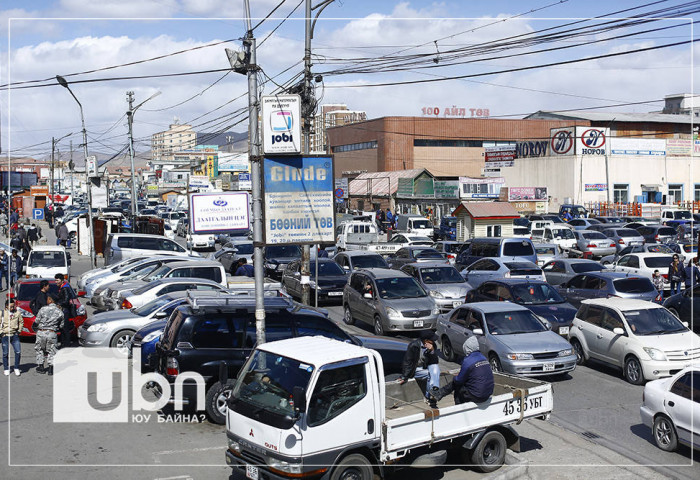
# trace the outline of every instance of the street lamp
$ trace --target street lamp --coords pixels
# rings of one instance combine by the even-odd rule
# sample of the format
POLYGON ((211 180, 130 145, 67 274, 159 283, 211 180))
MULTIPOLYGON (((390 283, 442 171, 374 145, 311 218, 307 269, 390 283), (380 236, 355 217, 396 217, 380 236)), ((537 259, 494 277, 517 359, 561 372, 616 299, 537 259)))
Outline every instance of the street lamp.
POLYGON ((93 269, 96 265, 96 258, 94 244, 94 235, 92 213, 92 196, 91 187, 92 185, 88 169, 87 162, 88 155, 86 130, 82 104, 80 102, 69 87, 68 83, 64 77, 57 75, 56 79, 59 84, 60 85, 68 90, 79 106, 82 126, 83 146, 85 165, 88 202, 88 222, 89 238, 88 245, 91 263, 93 269))
POLYGON ((132 109, 133 99, 133 92, 127 92, 129 105, 129 109, 127 113, 129 136, 129 147, 131 170, 131 187, 132 195, 131 206, 132 220, 131 218, 132 231, 135 231, 134 228, 137 211, 136 181, 135 178, 134 154, 133 139, 133 117, 136 111, 144 104, 150 100, 161 94, 162 92, 158 91, 132 109))

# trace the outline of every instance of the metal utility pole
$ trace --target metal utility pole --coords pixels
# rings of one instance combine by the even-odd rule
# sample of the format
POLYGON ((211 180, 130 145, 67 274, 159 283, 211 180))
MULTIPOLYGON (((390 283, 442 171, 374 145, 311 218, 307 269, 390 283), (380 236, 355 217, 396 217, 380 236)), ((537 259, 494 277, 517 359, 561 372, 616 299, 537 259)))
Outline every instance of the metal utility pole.
POLYGON ((131 183, 132 201, 131 199, 132 228, 137 215, 137 207, 136 180, 134 158, 135 156, 133 142, 133 117, 137 109, 150 100, 162 93, 159 91, 135 107, 133 107, 134 93, 133 91, 127 91, 127 100, 129 104, 129 109, 127 112, 128 127, 129 143, 129 149, 131 172, 131 183))
POLYGON ((68 166, 69 166, 69 170, 71 174, 71 184, 70 188, 71 192, 71 196, 73 204, 74 204, 75 199, 73 178, 74 176, 74 169, 73 154, 72 139, 70 142, 70 158, 68 166))
POLYGON ((55 156, 55 149, 56 141, 54 137, 52 137, 51 161, 50 175, 49 192, 49 199, 52 205, 53 204, 54 192, 54 178, 55 156))

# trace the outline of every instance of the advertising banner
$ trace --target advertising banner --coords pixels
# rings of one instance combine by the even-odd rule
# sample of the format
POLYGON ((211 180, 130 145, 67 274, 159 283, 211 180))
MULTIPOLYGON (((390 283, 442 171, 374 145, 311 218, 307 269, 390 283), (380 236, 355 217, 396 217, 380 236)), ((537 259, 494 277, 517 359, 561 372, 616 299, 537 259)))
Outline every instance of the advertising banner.
POLYGON ((542 201, 548 199, 547 191, 547 187, 510 187, 508 190, 508 199, 511 203, 512 201, 527 200, 536 201, 538 200, 542 201))
POLYGON ((249 171, 249 158, 247 153, 230 153, 220 152, 218 155, 218 172, 245 172, 249 171))
POLYGON ((603 128, 585 127, 577 126, 575 129, 576 134, 575 153, 581 155, 607 155, 610 151, 610 141, 609 143, 610 132, 609 128, 603 128))
POLYGON ((514 165, 514 160, 516 157, 516 146, 495 146, 493 147, 485 147, 484 151, 485 163, 485 167, 491 168, 500 167, 510 167, 514 165))
POLYGON ((445 181, 433 180, 435 198, 440 199, 455 199, 459 198, 460 190, 460 185, 458 181, 453 181, 451 180, 445 181))
POLYGON ((299 95, 274 95, 274 96, 262 96, 263 150, 264 154, 279 154, 300 153, 302 141, 301 134, 301 100, 299 95))
POLYGON ((189 187, 192 188, 203 189, 207 189, 211 188, 211 184, 208 176, 198 175, 189 175, 189 187))
POLYGON ((463 177, 459 177, 460 189, 460 198, 499 198, 501 188, 505 183, 505 179, 501 177, 479 178, 463 177))
POLYGON ((551 156, 572 155, 575 153, 575 131, 574 127, 567 127, 563 128, 558 128, 550 129, 550 147, 549 151, 551 156))
POLYGON ((207 175, 210 180, 212 180, 218 176, 218 155, 208 155, 206 165, 207 175))
POLYGON ((627 138, 615 137, 611 139, 611 148, 610 150, 613 155, 636 155, 659 156, 666 156, 666 140, 662 139, 627 138))
POLYGON ((265 234, 265 242, 270 245, 277 244, 308 244, 331 243, 335 240, 334 223, 334 179, 331 157, 307 157, 265 157, 263 164, 265 234))
POLYGON ((190 194, 189 203, 192 233, 212 233, 250 230, 249 217, 249 201, 247 192, 223 192, 221 193, 198 193, 190 194))
POLYGON ((585 191, 606 191, 607 189, 607 184, 585 184, 585 191))
POLYGON ((666 139, 666 156, 692 156, 693 140, 689 139, 666 139))

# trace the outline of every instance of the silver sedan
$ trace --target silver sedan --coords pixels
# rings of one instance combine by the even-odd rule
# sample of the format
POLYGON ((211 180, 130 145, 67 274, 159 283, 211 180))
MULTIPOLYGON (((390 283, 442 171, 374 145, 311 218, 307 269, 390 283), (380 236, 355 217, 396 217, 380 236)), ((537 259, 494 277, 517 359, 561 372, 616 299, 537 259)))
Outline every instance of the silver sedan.
POLYGON ((593 230, 576 230, 574 233, 576 240, 576 245, 575 250, 582 255, 588 254, 593 258, 599 258, 608 255, 613 254, 617 251, 616 242, 609 238, 601 232, 593 230))
POLYGON ((464 303, 465 297, 470 286, 453 266, 440 263, 427 262, 425 263, 415 263, 404 265, 400 270, 415 278, 431 296, 440 309, 441 313, 446 312, 464 303))

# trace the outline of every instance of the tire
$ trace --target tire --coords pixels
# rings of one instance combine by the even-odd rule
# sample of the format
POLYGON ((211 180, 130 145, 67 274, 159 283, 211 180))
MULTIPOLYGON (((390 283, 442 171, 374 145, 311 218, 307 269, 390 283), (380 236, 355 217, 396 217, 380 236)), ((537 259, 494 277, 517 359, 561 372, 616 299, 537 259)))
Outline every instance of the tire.
POLYGON ((496 373, 503 372, 503 369, 499 358, 497 354, 493 353, 492 352, 489 356, 489 363, 491 367, 492 371, 496 373))
POLYGON ((575 354, 576 354, 577 358, 576 364, 579 365, 584 365, 586 364, 586 360, 584 352, 582 346, 578 340, 576 339, 572 339, 571 344, 575 354))
POLYGON ((671 307, 667 309, 670 311, 669 312, 673 314, 676 318, 680 319, 680 316, 678 312, 675 308, 671 307))
POLYGON ((448 337, 447 336, 443 336, 441 348, 444 357, 446 361, 455 362, 456 356, 454 350, 448 337))
POLYGON ((608 261, 602 261, 601 264, 605 266, 609 265, 612 263, 608 261))
POLYGON ((205 402, 205 408, 207 416, 212 422, 220 425, 224 425, 226 421, 226 409, 227 411, 226 401, 229 397, 233 387, 231 384, 222 385, 219 381, 210 386, 206 393, 205 402))
POLYGON ((374 473, 370 462, 363 454, 350 454, 342 459, 335 467, 330 477, 331 480, 372 480, 374 473))
POLYGON ((112 338, 110 342, 110 347, 115 348, 121 353, 128 355, 129 351, 127 343, 131 341, 136 331, 130 330, 121 330, 115 334, 112 338))
POLYGON ((636 385, 642 385, 644 382, 643 371, 640 363, 638 359, 634 356, 628 356, 625 360, 623 373, 626 381, 631 384, 636 385))
POLYGON ((476 467, 479 471, 486 473, 492 472, 500 468, 504 463, 507 450, 507 445, 504 437, 499 431, 488 431, 482 438, 476 447, 472 452, 471 457, 471 464, 476 467))
POLYGON ((377 315, 375 315, 374 320, 374 331, 375 335, 379 336, 383 336, 386 334, 381 319, 382 318, 377 315))
POLYGON ((661 449, 668 452, 672 452, 676 450, 678 445, 678 440, 675 428, 672 421, 666 415, 658 415, 655 419, 652 428, 653 437, 657 446, 661 449))
POLYGON ((355 324, 355 320, 352 316, 352 314, 348 305, 345 305, 344 310, 343 322, 348 325, 353 325, 355 324))

